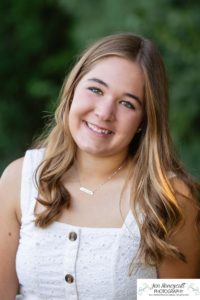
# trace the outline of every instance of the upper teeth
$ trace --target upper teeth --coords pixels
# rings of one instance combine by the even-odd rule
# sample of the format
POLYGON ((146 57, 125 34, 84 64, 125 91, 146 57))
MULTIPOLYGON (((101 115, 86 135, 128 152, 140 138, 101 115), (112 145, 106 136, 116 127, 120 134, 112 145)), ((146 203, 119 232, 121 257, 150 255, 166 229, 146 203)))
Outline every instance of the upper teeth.
POLYGON ((90 123, 87 123, 88 127, 94 131, 98 133, 105 134, 111 134, 112 132, 111 131, 106 129, 100 128, 90 123))

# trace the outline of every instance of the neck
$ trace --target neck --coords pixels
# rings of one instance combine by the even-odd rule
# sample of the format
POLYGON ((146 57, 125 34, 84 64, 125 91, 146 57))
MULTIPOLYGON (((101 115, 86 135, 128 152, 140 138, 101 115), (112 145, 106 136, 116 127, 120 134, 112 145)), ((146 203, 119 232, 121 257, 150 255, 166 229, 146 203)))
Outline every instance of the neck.
POLYGON ((117 155, 110 157, 100 157, 94 156, 84 152, 85 153, 77 151, 77 167, 81 180, 83 180, 87 182, 88 180, 92 183, 96 183, 101 181, 103 180, 117 170, 121 165, 125 164, 125 162, 127 155, 126 153, 122 155, 117 155))

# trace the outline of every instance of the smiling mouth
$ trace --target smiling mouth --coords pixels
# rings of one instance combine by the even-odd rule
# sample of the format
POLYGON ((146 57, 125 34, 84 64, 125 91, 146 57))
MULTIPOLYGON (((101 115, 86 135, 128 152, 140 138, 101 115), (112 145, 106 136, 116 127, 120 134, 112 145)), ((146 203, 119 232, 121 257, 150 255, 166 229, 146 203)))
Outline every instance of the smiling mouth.
POLYGON ((114 134, 114 132, 110 130, 99 127, 91 123, 84 121, 86 122, 84 122, 89 129, 94 132, 98 134, 109 135, 114 134))

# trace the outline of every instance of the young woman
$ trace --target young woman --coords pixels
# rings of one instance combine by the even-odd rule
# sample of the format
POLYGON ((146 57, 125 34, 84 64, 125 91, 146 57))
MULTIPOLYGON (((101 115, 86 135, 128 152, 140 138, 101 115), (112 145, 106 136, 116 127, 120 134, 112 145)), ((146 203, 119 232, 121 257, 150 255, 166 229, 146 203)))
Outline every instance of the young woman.
POLYGON ((166 79, 163 63, 158 52, 152 42, 142 37, 129 33, 121 33, 103 38, 87 50, 77 63, 64 83, 60 103, 56 111, 49 133, 36 149, 27 151, 24 158, 18 160, 9 165, 2 176, 0 187, 0 298, 7 300, 14 299, 19 283, 21 299, 35 299, 100 300, 104 299, 131 300, 136 299, 136 286, 137 278, 198 278, 200 267, 199 208, 198 200, 199 186, 192 181, 175 159, 171 150, 168 128, 168 95, 166 79))

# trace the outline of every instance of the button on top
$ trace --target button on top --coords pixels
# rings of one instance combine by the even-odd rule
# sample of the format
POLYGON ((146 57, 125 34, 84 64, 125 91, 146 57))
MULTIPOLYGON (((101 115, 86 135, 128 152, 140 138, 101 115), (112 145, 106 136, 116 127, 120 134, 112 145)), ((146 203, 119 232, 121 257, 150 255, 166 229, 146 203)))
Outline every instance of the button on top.
POLYGON ((74 278, 71 274, 67 274, 65 277, 65 281, 70 284, 74 282, 74 278))
POLYGON ((69 234, 69 238, 71 241, 75 241, 77 239, 77 235, 76 232, 70 232, 69 234))

